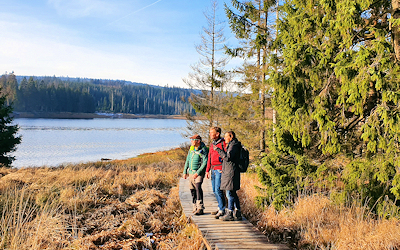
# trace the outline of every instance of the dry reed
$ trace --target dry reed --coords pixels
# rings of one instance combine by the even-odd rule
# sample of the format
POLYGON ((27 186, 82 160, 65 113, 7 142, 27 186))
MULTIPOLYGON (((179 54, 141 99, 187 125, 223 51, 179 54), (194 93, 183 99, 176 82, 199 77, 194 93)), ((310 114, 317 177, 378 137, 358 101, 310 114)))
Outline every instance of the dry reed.
POLYGON ((241 190, 239 193, 242 205, 242 209, 245 216, 263 232, 272 242, 287 243, 297 249, 333 249, 337 250, 376 249, 400 249, 400 221, 396 219, 375 219, 368 216, 368 212, 365 207, 355 205, 350 208, 341 207, 333 204, 326 196, 316 194, 309 196, 299 197, 292 208, 285 208, 281 211, 277 211, 271 206, 262 209, 257 207, 254 202, 259 193, 256 187, 260 185, 255 174, 242 175, 241 190))
POLYGON ((2 216, 0 223, 0 249, 161 249, 188 249, 188 244, 196 246, 202 241, 201 236, 195 233, 182 214, 176 185, 181 174, 183 161, 186 154, 186 149, 176 149, 169 151, 143 155, 139 157, 123 161, 103 162, 62 166, 55 168, 0 169, 0 211, 2 216))

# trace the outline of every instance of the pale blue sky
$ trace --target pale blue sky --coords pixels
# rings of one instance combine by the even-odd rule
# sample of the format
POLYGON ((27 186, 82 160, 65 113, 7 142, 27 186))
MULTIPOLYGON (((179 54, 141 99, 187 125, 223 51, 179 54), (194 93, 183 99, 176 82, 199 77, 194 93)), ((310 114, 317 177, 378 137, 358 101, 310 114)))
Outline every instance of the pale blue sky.
MULTIPOLYGON (((190 66, 199 60, 199 56, 196 51, 194 45, 200 43, 199 33, 206 22, 203 12, 210 4, 210 0, 41 0, 0 0, 0 74, 13 71, 18 75, 86 77, 88 78, 117 79, 163 86, 167 85, 172 86, 188 87, 181 81, 190 71, 190 66)), ((224 19, 223 0, 219 1, 220 18, 224 19)), ((225 29, 228 34, 230 29, 227 24, 225 29)))

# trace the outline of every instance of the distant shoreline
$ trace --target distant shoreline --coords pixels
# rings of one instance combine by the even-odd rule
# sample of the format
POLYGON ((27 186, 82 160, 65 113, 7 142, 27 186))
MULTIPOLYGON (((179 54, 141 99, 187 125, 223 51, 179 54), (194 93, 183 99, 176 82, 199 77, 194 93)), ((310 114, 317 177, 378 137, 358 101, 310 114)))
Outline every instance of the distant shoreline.
POLYGON ((182 115, 147 115, 127 114, 117 113, 119 114, 105 113, 84 113, 62 112, 14 112, 12 117, 19 118, 38 118, 61 119, 93 119, 98 118, 121 119, 137 119, 141 118, 160 119, 186 119, 186 117, 182 115))

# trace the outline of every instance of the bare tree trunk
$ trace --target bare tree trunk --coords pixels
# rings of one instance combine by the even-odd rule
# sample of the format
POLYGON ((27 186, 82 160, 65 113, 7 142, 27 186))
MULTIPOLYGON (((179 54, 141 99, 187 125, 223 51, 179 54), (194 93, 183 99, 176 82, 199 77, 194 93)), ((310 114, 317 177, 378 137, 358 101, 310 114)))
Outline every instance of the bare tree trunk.
MULTIPOLYGON (((266 47, 264 44, 263 48, 262 63, 262 75, 261 92, 260 101, 262 114, 261 115, 261 121, 260 142, 260 150, 261 152, 265 152, 265 147, 266 147, 265 143, 266 135, 265 137, 266 131, 266 110, 265 106, 266 78, 266 60, 267 54, 266 47)), ((267 26, 268 13, 267 12, 263 13, 262 8, 262 1, 259 2, 259 6, 261 21, 263 17, 264 19, 261 25, 264 29, 263 34, 265 37, 267 26)))
MULTIPOLYGON (((396 27, 392 27, 393 39, 393 45, 395 53, 396 59, 398 61, 400 61, 400 27, 398 26, 394 26, 396 27)), ((392 8, 393 18, 400 18, 400 0, 392 0, 392 8)))
POLYGON ((260 100, 261 108, 261 121, 260 140, 260 150, 261 152, 265 152, 265 138, 266 118, 265 99, 265 81, 266 77, 265 68, 265 62, 266 52, 264 47, 263 54, 263 65, 262 70, 263 68, 262 79, 262 83, 260 100))
MULTIPOLYGON (((273 139, 273 144, 277 143, 276 142, 275 134, 276 120, 276 111, 277 110, 273 109, 272 120, 273 118, 273 139)), ((276 40, 278 36, 278 28, 279 10, 279 1, 277 1, 276 10, 276 40)), ((278 54, 277 49, 276 48, 275 53, 277 56, 278 54)), ((275 68, 276 72, 278 73, 278 68, 275 68)))
MULTIPOLYGON (((261 152, 265 152, 265 130, 264 125, 265 109, 265 105, 264 84, 265 74, 263 68, 264 70, 264 53, 262 57, 261 52, 262 48, 258 48, 257 55, 257 69, 262 71, 258 73, 257 79, 259 86, 259 102, 261 110, 260 123, 260 135, 259 148, 261 152)), ((259 11, 258 15, 258 23, 259 27, 263 27, 264 23, 262 21, 262 15, 261 11, 262 1, 260 0, 258 2, 258 7, 259 11)))

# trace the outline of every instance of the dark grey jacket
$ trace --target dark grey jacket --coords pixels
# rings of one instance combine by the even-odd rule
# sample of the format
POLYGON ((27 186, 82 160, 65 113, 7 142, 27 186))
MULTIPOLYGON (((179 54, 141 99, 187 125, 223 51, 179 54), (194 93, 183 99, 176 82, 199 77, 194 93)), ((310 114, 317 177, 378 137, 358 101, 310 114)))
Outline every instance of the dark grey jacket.
POLYGON ((221 183, 220 190, 240 190, 240 171, 238 167, 238 164, 240 156, 241 143, 237 139, 233 139, 227 146, 226 151, 218 148, 216 149, 222 159, 222 168, 221 183))

